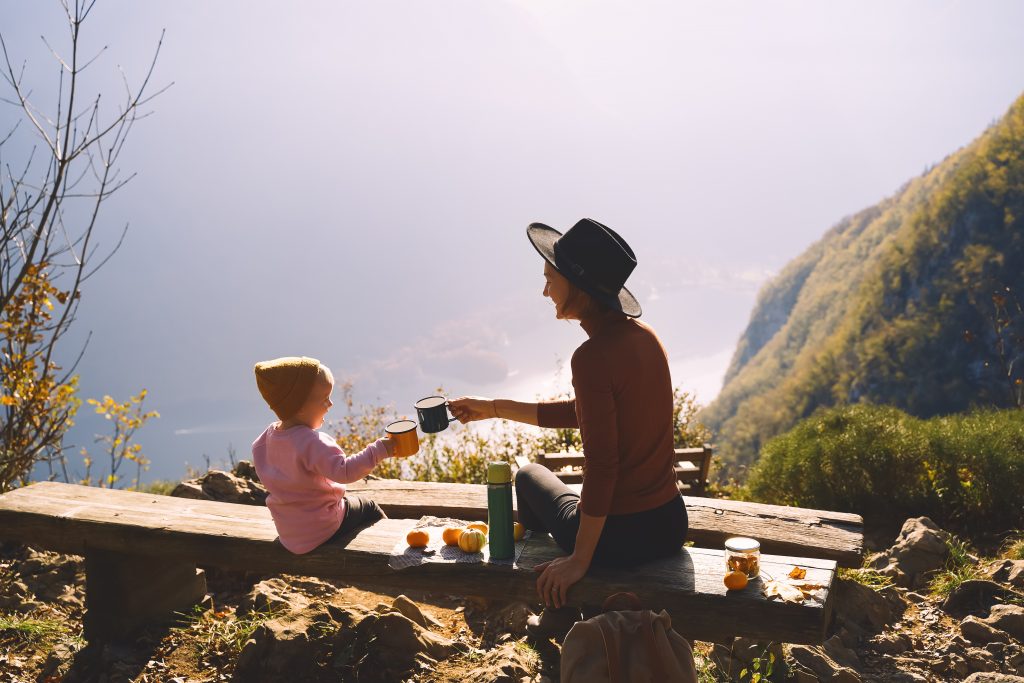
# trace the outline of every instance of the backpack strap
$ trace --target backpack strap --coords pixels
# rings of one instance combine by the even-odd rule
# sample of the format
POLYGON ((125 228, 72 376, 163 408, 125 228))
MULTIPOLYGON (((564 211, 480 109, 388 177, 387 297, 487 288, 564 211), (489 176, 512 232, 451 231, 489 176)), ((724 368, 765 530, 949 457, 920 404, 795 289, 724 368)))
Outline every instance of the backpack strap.
POLYGON ((653 680, 657 682, 667 680, 667 674, 663 667, 662 660, 663 653, 659 653, 658 643, 653 628, 653 612, 650 610, 643 610, 643 629, 647 646, 649 661, 653 675, 653 680))
POLYGON ((627 683, 622 675, 620 658, 618 649, 615 645, 615 641, 610 632, 610 627, 605 619, 597 619, 601 632, 604 643, 609 673, 609 679, 610 683, 627 683))

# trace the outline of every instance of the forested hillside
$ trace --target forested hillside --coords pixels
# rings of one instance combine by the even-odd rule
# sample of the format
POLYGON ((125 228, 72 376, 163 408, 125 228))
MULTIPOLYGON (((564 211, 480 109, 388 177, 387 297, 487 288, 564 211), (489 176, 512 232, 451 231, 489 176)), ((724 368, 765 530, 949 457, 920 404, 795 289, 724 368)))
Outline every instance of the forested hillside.
POLYGON ((1024 361, 1024 314, 1021 310, 1024 276, 1024 98, 1020 97, 1003 118, 974 141, 875 206, 842 220, 763 288, 733 358, 721 394, 700 416, 715 431, 717 449, 731 474, 755 460, 763 443, 821 407, 862 402, 892 405, 920 417, 963 411, 975 406, 1020 406, 1024 361))

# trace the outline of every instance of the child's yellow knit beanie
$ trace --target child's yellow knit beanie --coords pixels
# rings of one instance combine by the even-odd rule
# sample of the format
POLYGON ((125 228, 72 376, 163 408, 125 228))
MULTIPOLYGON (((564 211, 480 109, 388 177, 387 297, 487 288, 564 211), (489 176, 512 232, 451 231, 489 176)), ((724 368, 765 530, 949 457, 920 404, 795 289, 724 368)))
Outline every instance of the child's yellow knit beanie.
POLYGON ((319 372, 320 362, 316 359, 305 357, 283 357, 268 361, 260 362, 255 365, 255 374, 259 391, 269 406, 281 420, 286 420, 294 416, 303 406, 313 387, 319 372))

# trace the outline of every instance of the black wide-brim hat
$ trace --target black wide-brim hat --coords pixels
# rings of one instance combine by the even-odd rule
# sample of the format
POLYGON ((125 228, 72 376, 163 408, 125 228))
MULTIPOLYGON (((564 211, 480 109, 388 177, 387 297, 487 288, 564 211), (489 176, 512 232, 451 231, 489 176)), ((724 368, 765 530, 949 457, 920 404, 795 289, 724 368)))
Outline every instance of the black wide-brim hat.
POLYGON ((582 219, 563 234, 553 228, 541 223, 531 223, 527 229, 528 237, 541 256, 572 283, 606 306, 630 317, 640 317, 642 311, 639 302, 624 285, 637 263, 634 253, 627 243, 616 233, 606 226, 591 219, 582 219))

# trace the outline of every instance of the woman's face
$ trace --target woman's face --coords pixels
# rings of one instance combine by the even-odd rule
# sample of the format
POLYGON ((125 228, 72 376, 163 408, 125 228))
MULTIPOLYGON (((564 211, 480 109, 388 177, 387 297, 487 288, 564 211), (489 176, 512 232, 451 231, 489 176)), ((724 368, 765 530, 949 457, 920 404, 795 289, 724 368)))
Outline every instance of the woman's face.
POLYGON ((565 307, 569 297, 570 287, 568 280, 563 276, 549 263, 545 260, 544 267, 544 273, 545 283, 543 295, 551 299, 555 306, 556 319, 565 319, 565 307))

